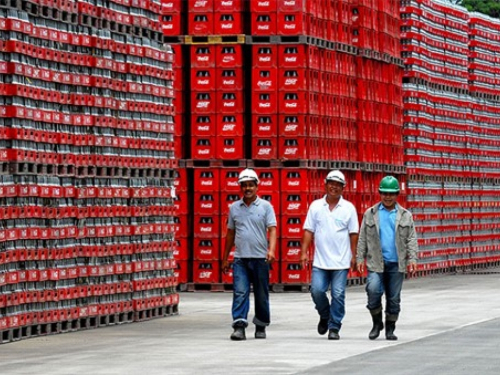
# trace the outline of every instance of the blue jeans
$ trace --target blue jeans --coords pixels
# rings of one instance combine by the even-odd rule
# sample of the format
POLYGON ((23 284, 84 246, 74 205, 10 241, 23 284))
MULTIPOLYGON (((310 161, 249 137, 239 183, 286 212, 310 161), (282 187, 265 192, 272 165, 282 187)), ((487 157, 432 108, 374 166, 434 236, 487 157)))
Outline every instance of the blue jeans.
POLYGON ((232 307, 233 327, 247 327, 248 323, 247 318, 250 305, 249 297, 250 293, 250 285, 253 284, 253 288, 255 307, 255 316, 253 320, 254 324, 260 326, 268 326, 270 322, 269 291, 269 266, 264 258, 235 258, 233 265, 233 286, 234 290, 232 307))
POLYGON ((404 277, 404 273, 398 271, 398 262, 384 262, 384 273, 368 272, 366 288, 368 299, 367 308, 371 311, 376 311, 382 309, 382 296, 385 291, 386 307, 385 311, 387 315, 391 315, 397 317, 400 311, 401 293, 404 277))
POLYGON ((340 270, 326 270, 313 267, 311 285, 311 294, 315 307, 319 314, 321 319, 328 319, 328 328, 333 329, 340 330, 345 312, 345 294, 348 271, 348 269, 340 270), (328 298, 327 293, 329 286, 331 290, 331 304, 328 298))

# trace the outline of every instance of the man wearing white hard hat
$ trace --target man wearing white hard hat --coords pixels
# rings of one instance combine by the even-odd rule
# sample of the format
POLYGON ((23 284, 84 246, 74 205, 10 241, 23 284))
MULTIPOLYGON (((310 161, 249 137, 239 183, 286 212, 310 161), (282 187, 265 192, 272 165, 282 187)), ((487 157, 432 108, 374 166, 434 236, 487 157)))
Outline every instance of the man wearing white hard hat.
POLYGON ((308 260, 307 251, 313 239, 315 248, 312 267, 311 294, 316 309, 320 317, 317 330, 320 335, 328 334, 328 340, 336 340, 340 339, 339 333, 345 313, 345 294, 348 272, 350 268, 355 269, 356 250, 359 230, 359 224, 356 209, 352 203, 342 198, 342 194, 347 181, 342 171, 334 170, 327 174, 325 181, 326 194, 323 198, 313 201, 309 208, 303 228, 304 230, 301 248, 301 267, 306 267, 308 260), (331 297, 329 300, 327 292, 331 288, 331 297))
POLYGON ((222 263, 223 272, 227 272, 229 268, 228 258, 231 248, 236 247, 233 265, 233 295, 232 312, 234 332, 230 336, 231 340, 238 341, 246 340, 245 330, 248 325, 247 317, 250 305, 249 300, 251 285, 253 285, 255 312, 253 322, 255 326, 255 339, 266 339, 266 328, 270 323, 269 290, 269 264, 275 261, 276 237, 277 222, 273 206, 267 201, 257 196, 259 180, 255 171, 251 169, 245 169, 239 175, 238 183, 239 183, 243 198, 233 203, 230 207, 227 229, 226 243, 222 263))

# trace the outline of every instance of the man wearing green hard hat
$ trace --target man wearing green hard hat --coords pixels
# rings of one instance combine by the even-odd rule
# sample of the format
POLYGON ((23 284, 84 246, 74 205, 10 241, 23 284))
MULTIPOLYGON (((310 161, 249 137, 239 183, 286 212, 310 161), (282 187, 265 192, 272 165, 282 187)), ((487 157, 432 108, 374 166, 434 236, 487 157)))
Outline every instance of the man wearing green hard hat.
POLYGON ((400 310, 402 286, 406 271, 412 276, 416 271, 418 245, 415 227, 412 214, 396 202, 401 189, 398 180, 392 176, 386 176, 380 181, 379 190, 381 201, 367 210, 364 214, 360 230, 357 251, 357 269, 360 274, 364 274, 365 262, 368 271, 366 289, 368 300, 367 307, 372 317, 373 325, 368 338, 374 341, 385 327, 386 340, 398 340, 394 333, 400 310), (384 293, 386 302, 385 309, 385 326, 383 320, 382 297, 384 293))

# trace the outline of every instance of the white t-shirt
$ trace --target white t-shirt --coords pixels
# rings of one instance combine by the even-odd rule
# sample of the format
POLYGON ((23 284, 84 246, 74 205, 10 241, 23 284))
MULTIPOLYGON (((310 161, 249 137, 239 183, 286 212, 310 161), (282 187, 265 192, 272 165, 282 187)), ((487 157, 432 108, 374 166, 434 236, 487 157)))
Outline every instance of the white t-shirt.
POLYGON ((341 198, 338 203, 332 211, 329 210, 329 205, 325 197, 312 202, 309 209, 303 229, 314 233, 315 252, 314 257, 313 266, 322 269, 327 269, 334 270, 350 268, 350 264, 352 256, 350 242, 350 233, 359 233, 359 224, 356 209, 352 203, 341 198))

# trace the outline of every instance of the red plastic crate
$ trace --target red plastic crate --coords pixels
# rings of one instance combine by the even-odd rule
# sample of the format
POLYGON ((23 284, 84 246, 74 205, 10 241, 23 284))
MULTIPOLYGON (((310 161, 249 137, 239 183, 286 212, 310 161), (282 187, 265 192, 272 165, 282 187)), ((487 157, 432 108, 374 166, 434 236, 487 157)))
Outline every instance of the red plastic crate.
POLYGON ((243 113, 244 111, 244 95, 243 91, 223 91, 219 92, 216 92, 217 98, 217 105, 218 113, 226 114, 243 113))
MULTIPOLYGON (((277 12, 277 35, 307 35, 308 32, 307 27, 307 14, 303 12, 277 12)), ((320 36, 312 33, 314 37, 315 36, 320 36)))
MULTIPOLYGON (((298 45, 290 44, 282 44, 278 46, 278 65, 280 69, 287 68, 307 68, 309 56, 308 55, 308 46, 303 44, 298 45)), ((316 69, 320 68, 319 63, 316 69)), ((315 49, 316 51, 319 49, 315 49)), ((309 68, 313 68, 312 66, 309 68)))
POLYGON ((278 131, 281 136, 290 137, 294 137, 312 135, 310 130, 309 121, 310 116, 306 115, 291 114, 289 115, 278 115, 278 131))
POLYGON ((193 258, 195 261, 206 260, 218 260, 220 257, 220 249, 219 244, 220 240, 217 238, 195 238, 193 241, 193 258))
POLYGON ((187 14, 188 20, 188 35, 199 36, 214 35, 214 14, 205 12, 201 13, 191 13, 191 12, 187 14))
POLYGON ((194 178, 194 191, 211 192, 220 190, 220 170, 213 168, 193 168, 194 178))
POLYGON ((253 113, 258 114, 276 114, 278 107, 277 108, 278 102, 277 104, 278 97, 276 92, 252 92, 252 105, 253 113))
POLYGON ((175 237, 178 238, 187 238, 189 235, 189 226, 188 221, 189 219, 188 215, 181 215, 177 214, 179 215, 174 217, 174 223, 175 237))
POLYGON ((215 46, 216 52, 216 64, 217 68, 231 68, 242 67, 243 65, 242 45, 238 44, 224 44, 215 46))
POLYGON ((171 36, 182 35, 183 33, 183 19, 180 13, 175 13, 163 13, 160 17, 161 28, 163 35, 171 36))
POLYGON ((216 152, 216 142, 215 137, 191 137, 191 159, 214 159, 216 152))
POLYGON ((192 123, 191 128, 191 132, 192 136, 199 137, 212 137, 216 135, 216 116, 213 114, 203 114, 205 115, 198 114, 198 115, 194 114, 191 118, 192 123))
POLYGON ((243 34, 242 13, 233 11, 228 12, 214 12, 214 35, 230 35, 243 34))
POLYGON ((243 68, 226 68, 224 69, 217 69, 216 74, 216 82, 215 84, 218 91, 241 91, 243 88, 243 68))
POLYGON ((306 192, 310 191, 310 180, 309 171, 306 169, 299 169, 283 168, 280 172, 280 184, 282 190, 288 192, 306 192))
POLYGON ((193 91, 198 91, 205 92, 214 91, 216 87, 216 72, 215 68, 191 68, 191 84, 190 89, 193 91))
POLYGON ((277 10, 284 13, 289 12, 293 12, 304 11, 308 10, 307 7, 313 7, 313 3, 318 8, 318 2, 320 6, 324 3, 325 7, 328 5, 326 1, 316 0, 276 0, 277 4, 277 10))
POLYGON ((283 261, 296 262, 300 262, 301 254, 301 239, 297 238, 282 238, 280 241, 280 260, 283 261))
POLYGON ((278 86, 278 90, 295 91, 309 90, 308 81, 308 74, 306 69, 295 68, 293 69, 279 69, 278 86))
POLYGON ((287 215, 281 215, 281 221, 280 225, 281 229, 281 238, 302 238, 303 232, 303 227, 306 215, 302 214, 293 216, 287 215))
POLYGON ((277 12, 256 13, 252 12, 250 15, 251 19, 251 35, 257 36, 262 35, 268 36, 271 35, 276 35, 277 31, 277 12))
POLYGON ((252 47, 252 66, 255 68, 276 68, 278 63, 278 46, 271 44, 253 44, 252 47))
POLYGON ((291 262, 281 261, 281 283, 286 284, 306 284, 310 283, 310 269, 308 268, 302 269, 299 262, 291 262))
POLYGON ((259 186, 259 193, 266 192, 276 192, 280 191, 279 178, 279 170, 274 168, 267 168, 261 169, 256 170, 260 181, 259 186))
POLYGON ((275 0, 256 0, 250 2, 250 11, 252 12, 261 13, 276 12, 277 10, 277 1, 275 0))
POLYGON ((221 114, 216 116, 216 131, 218 136, 234 137, 235 136, 243 136, 245 132, 244 125, 244 119, 242 114, 227 114, 223 115, 221 114))
POLYGON ((175 11, 176 12, 180 12, 182 9, 182 0, 161 0, 161 12, 171 12, 175 11))
POLYGON ((294 91, 286 92, 282 91, 279 92, 278 103, 279 112, 285 114, 303 114, 308 113, 308 91, 294 91))
POLYGON ((177 215, 187 215, 189 211, 188 195, 188 191, 182 191, 182 190, 176 192, 176 196, 174 199, 174 205, 175 211, 177 215))
POLYGON ((202 193, 194 192, 193 210, 196 215, 205 215, 207 216, 220 214, 220 197, 218 192, 210 192, 200 192, 202 193))
POLYGON ((195 214, 193 218, 194 230, 194 238, 217 238, 220 236, 221 224, 221 220, 219 215, 201 215, 195 214))
POLYGON ((222 168, 220 171, 220 187, 221 192, 233 192, 239 195, 240 191, 240 187, 238 183, 238 178, 240 171, 241 173, 242 168, 222 168))
POLYGON ((216 157, 219 159, 225 160, 244 159, 243 136, 237 136, 229 137, 217 136, 217 142, 216 157))
POLYGON ((220 266, 219 261, 193 261, 193 283, 200 283, 207 284, 216 283, 220 282, 220 266))
POLYGON ((278 87, 278 83, 277 68, 253 68, 252 71, 252 92, 276 92, 278 87))
POLYGON ((278 158, 284 160, 302 160, 313 159, 319 156, 321 150, 315 149, 313 147, 320 147, 317 141, 317 139, 309 137, 279 137, 278 150, 278 158), (318 153, 314 154, 315 150, 318 153))
POLYGON ((277 137, 272 137, 262 138, 252 137, 252 159, 269 160, 273 159, 277 159, 278 151, 278 141, 277 137))
POLYGON ((243 0, 214 0, 214 9, 217 13, 217 11, 224 12, 241 12, 243 9, 243 0))
POLYGON ((188 260, 189 258, 188 243, 188 239, 186 238, 176 238, 174 242, 173 254, 175 259, 178 261, 181 260, 188 260))
POLYGON ((188 261, 182 260, 178 260, 180 261, 176 261, 176 267, 174 270, 175 283, 178 284, 183 284, 188 282, 188 261))
POLYGON ((191 108, 193 113, 198 114, 210 114, 215 113, 216 103, 216 91, 200 92, 194 92, 194 90, 191 94, 191 108))
POLYGON ((252 136, 265 138, 270 137, 276 137, 278 133, 277 115, 252 115, 252 136))
POLYGON ((294 216, 298 216, 307 214, 308 205, 309 203, 308 198, 308 194, 303 192, 302 193, 298 192, 291 192, 286 194, 282 194, 281 209, 281 213, 284 215, 294 216))
POLYGON ((191 68, 212 67, 216 67, 216 46, 212 45, 191 45, 190 55, 191 57, 191 68))
POLYGON ((188 0, 188 12, 200 12, 205 13, 214 11, 214 0, 188 0))

